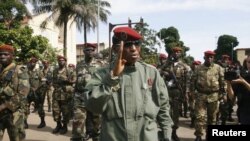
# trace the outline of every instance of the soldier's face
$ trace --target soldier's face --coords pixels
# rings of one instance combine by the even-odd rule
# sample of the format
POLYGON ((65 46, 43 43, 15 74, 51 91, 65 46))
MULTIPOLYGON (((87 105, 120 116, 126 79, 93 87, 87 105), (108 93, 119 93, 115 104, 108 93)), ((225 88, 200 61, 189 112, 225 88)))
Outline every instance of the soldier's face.
POLYGON ((59 67, 62 67, 66 65, 66 60, 62 59, 59 59, 58 62, 59 67))
POLYGON ((126 42, 125 42, 123 50, 123 59, 127 60, 127 65, 133 65, 140 57, 140 45, 138 44, 127 44, 126 46, 126 42))
POLYGON ((92 47, 86 47, 84 50, 84 54, 88 57, 94 57, 95 51, 96 50, 92 47))
POLYGON ((208 65, 212 63, 213 63, 214 59, 214 56, 210 55, 208 55, 204 57, 205 61, 205 64, 209 64, 208 65))
POLYGON ((12 62, 13 58, 13 54, 9 52, 5 51, 1 51, 0 54, 0 64, 4 65, 2 66, 7 66, 8 65, 12 62))

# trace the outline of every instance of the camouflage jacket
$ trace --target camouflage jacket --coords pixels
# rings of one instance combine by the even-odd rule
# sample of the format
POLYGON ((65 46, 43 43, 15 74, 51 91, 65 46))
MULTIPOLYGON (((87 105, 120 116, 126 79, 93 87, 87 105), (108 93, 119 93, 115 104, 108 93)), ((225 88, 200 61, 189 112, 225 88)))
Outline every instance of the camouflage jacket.
POLYGON ((169 114, 169 107, 170 109, 168 92, 165 84, 157 69, 153 66, 140 62, 136 62, 134 66, 126 66, 121 76, 117 78, 112 77, 110 71, 109 67, 98 69, 91 80, 87 83, 86 88, 87 89, 86 94, 90 95, 89 99, 86 102, 87 109, 95 113, 102 114, 102 128, 106 130, 101 130, 100 141, 154 141, 158 140, 158 125, 162 131, 165 138, 171 140, 171 135, 173 122, 169 114))
POLYGON ((162 75, 168 88, 177 88, 182 90, 182 92, 189 92, 190 84, 190 74, 191 68, 185 63, 181 61, 177 61, 179 62, 173 62, 166 64, 162 67, 161 66, 160 72, 162 75))
POLYGON ((80 93, 84 91, 85 86, 88 81, 89 81, 96 70, 98 68, 103 66, 104 64, 103 62, 98 59, 93 59, 90 63, 86 63, 85 60, 84 60, 77 64, 76 69, 77 80, 76 81, 76 92, 80 92, 80 93))
POLYGON ((198 90, 197 91, 200 93, 210 94, 216 92, 224 91, 226 84, 225 86, 224 75, 224 70, 220 65, 216 64, 213 63, 212 65, 208 67, 203 64, 198 67, 197 67, 192 76, 191 81, 191 87, 192 91, 198 90))
POLYGON ((29 78, 28 71, 26 67, 27 66, 17 65, 14 63, 12 63, 4 69, 2 71, 1 65, 0 68, 0 104, 6 103, 7 109, 13 112, 17 111, 21 106, 22 104, 23 98, 24 100, 27 96, 29 92, 30 88, 29 78))
POLYGON ((53 72, 53 78, 52 83, 53 81, 53 87, 55 88, 53 96, 53 98, 56 98, 58 100, 62 100, 71 99, 74 91, 74 84, 76 81, 76 72, 74 70, 67 68, 69 67, 65 67, 61 70, 58 69, 60 68, 55 68, 53 72))
POLYGON ((31 89, 33 91, 37 91, 37 90, 41 85, 42 84, 41 81, 42 77, 42 73, 39 69, 35 68, 31 70, 30 69, 28 70, 29 78, 31 89))

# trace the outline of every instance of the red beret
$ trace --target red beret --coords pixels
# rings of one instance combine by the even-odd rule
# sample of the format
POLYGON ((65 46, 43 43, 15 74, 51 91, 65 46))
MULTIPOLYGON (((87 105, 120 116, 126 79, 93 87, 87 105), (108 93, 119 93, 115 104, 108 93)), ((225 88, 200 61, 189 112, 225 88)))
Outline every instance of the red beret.
POLYGON ((5 44, 0 46, 0 51, 6 51, 12 53, 14 53, 14 49, 11 45, 7 45, 5 44))
POLYGON ((178 47, 174 47, 172 48, 173 52, 183 51, 182 50, 182 48, 178 47))
POLYGON ((67 61, 67 60, 64 56, 60 55, 59 55, 57 56, 57 60, 65 59, 63 60, 67 61))
POLYGON ((96 44, 92 43, 86 43, 85 42, 84 47, 91 47, 95 49, 97 46, 96 44))
POLYGON ((31 57, 29 62, 31 63, 32 62, 36 63, 38 60, 36 57, 31 57))
POLYGON ((204 54, 206 56, 214 56, 215 54, 215 52, 211 51, 205 51, 204 54))
POLYGON ((167 55, 163 54, 162 52, 159 57, 161 59, 166 59, 167 57, 167 55))
POLYGON ((114 32, 114 36, 115 36, 120 39, 122 38, 126 38, 126 40, 131 41, 138 40, 142 39, 142 37, 138 32, 133 29, 129 27, 118 27, 112 32, 114 32), (123 37, 124 36, 126 37, 123 37))
POLYGON ((191 64, 196 65, 200 65, 202 63, 199 61, 193 61, 193 63, 191 64))
POLYGON ((230 56, 225 54, 221 56, 223 57, 222 58, 226 59, 224 58, 230 58, 230 56))

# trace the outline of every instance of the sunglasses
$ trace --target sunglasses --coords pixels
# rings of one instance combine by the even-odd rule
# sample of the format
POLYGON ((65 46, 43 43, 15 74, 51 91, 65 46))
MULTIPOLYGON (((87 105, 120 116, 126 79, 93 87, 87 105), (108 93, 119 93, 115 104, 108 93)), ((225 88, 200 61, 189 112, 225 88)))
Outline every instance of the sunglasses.
POLYGON ((133 41, 127 41, 124 43, 124 47, 127 48, 132 47, 134 45, 137 47, 141 46, 141 42, 142 43, 140 40, 137 40, 133 41))
POLYGON ((7 56, 11 54, 7 52, 0 52, 0 55, 7 56))

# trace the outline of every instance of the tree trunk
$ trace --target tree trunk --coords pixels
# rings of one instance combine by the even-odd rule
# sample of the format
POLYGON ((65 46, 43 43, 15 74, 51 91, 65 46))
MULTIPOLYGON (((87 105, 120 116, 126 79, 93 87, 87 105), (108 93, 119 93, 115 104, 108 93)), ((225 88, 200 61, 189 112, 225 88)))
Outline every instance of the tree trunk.
POLYGON ((64 23, 64 33, 63 37, 64 35, 63 46, 63 54, 66 59, 67 57, 67 26, 68 20, 65 20, 64 23))

